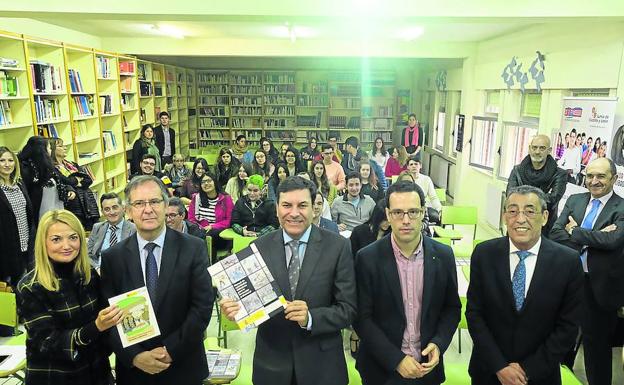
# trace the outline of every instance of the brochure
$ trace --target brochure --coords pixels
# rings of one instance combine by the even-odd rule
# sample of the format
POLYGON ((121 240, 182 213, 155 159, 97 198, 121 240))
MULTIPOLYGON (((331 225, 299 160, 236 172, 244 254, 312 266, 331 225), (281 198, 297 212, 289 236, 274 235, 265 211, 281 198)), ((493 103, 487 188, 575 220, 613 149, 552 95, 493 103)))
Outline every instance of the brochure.
POLYGON ((160 335, 160 331, 158 326, 153 307, 147 288, 145 286, 116 296, 109 299, 110 305, 117 305, 123 312, 123 317, 121 322, 116 325, 123 347, 125 348, 160 335))

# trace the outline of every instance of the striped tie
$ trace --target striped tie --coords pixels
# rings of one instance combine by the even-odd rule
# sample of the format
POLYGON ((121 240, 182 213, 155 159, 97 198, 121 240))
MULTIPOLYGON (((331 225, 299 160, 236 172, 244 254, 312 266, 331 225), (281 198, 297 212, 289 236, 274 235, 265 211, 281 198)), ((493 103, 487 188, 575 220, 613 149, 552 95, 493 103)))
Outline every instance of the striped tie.
POLYGON ((116 225, 110 225, 109 228, 111 232, 110 235, 110 239, 109 246, 114 246, 118 241, 117 235, 116 233, 118 229, 116 225))
POLYGON ((291 291, 292 298, 294 301, 298 281, 299 277, 300 267, 299 251, 298 250, 299 245, 299 241, 293 240, 288 243, 291 251, 291 255, 290 260, 288 266, 288 274, 291 291))

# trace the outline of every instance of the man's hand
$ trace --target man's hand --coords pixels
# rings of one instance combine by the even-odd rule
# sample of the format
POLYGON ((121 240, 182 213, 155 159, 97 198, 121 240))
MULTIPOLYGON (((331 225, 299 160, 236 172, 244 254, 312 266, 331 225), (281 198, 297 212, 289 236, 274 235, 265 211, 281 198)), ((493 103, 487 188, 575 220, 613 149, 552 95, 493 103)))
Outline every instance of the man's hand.
POLYGON ((617 229, 617 225, 613 224, 610 224, 599 231, 606 232, 611 232, 616 230, 617 229))
POLYGON ((304 328, 307 327, 308 321, 308 307, 306 302, 301 300, 297 300, 290 302, 288 302, 285 310, 286 318, 287 320, 294 321, 299 323, 300 327, 304 328))
POLYGON ((411 356, 406 355, 396 368, 397 372, 404 378, 413 379, 417 378, 421 378, 424 374, 423 372, 424 370, 420 363, 419 363, 411 356))
POLYGON ((157 374, 168 368, 171 364, 163 362, 166 358, 163 353, 155 353, 154 350, 160 349, 158 348, 151 351, 145 351, 136 355, 133 359, 132 364, 137 368, 149 374, 157 374))
POLYGON ((248 228, 244 227, 242 233, 243 231, 243 236, 252 237, 253 237, 257 236, 256 232, 254 232, 246 229, 248 228))
POLYGON ((338 224, 338 227, 339 231, 345 231, 347 228, 346 224, 342 223, 338 224))
POLYGON ((231 321, 234 321, 236 315, 240 309, 240 305, 235 301, 231 299, 227 298, 223 298, 219 303, 221 309, 221 313, 228 319, 231 321))
POLYGON ((576 221, 571 217, 573 216, 568 216, 568 218, 569 222, 565 225, 565 231, 569 233, 576 227, 578 227, 578 225, 576 221))
POLYGON ((162 358, 156 358, 160 361, 169 364, 173 361, 166 348, 167 347, 162 346, 164 347, 158 347, 154 349, 151 350, 151 352, 162 358))
POLYGON ((520 366, 516 363, 511 363, 506 367, 500 370, 496 373, 497 377, 502 385, 526 385, 528 381, 524 372, 520 366))
POLYGON ((429 343, 426 347, 422 352, 422 357, 427 357, 428 361, 421 364, 424 371, 423 375, 427 374, 433 370, 437 366, 439 362, 440 352, 438 347, 433 343, 429 343))

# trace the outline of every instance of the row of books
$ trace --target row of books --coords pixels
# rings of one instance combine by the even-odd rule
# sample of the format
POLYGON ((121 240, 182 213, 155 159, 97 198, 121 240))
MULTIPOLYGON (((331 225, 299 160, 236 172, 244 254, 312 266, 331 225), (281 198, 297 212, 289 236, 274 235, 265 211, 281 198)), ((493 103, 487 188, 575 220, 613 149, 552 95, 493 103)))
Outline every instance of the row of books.
POLYGON ((134 74, 135 72, 135 66, 133 61, 120 61, 119 66, 119 70, 122 75, 124 74, 128 75, 129 74, 134 74))
POLYGON ((115 136, 112 131, 108 130, 104 130, 106 131, 102 131, 102 136, 104 147, 104 151, 105 153, 109 152, 114 151, 117 149, 117 141, 115 136))
POLYGON ((359 109, 361 106, 361 100, 358 98, 347 98, 343 99, 331 99, 330 101, 329 108, 334 108, 339 109, 343 108, 354 109, 359 109))
POLYGON ((265 107, 264 108, 264 114, 267 115, 293 116, 294 118, 295 112, 295 107, 293 106, 267 106, 265 107))
POLYGON ((206 86, 199 86, 198 89, 199 94, 214 95, 224 95, 228 94, 228 92, 227 85, 208 85, 206 86))
POLYGON ((229 100, 228 96, 200 96, 199 99, 199 105, 227 105, 229 104, 229 100))
POLYGON ((310 106, 323 108, 327 108, 329 105, 329 99, 327 95, 298 95, 297 98, 297 105, 303 107, 310 106))
POLYGON ((302 92, 304 93, 323 94, 327 94, 328 90, 328 86, 326 81, 309 82, 305 81, 302 84, 302 92))
POLYGON ((40 123, 50 120, 58 119, 62 118, 60 105, 59 100, 55 99, 47 99, 40 96, 34 95, 34 102, 37 122, 40 123))
POLYGON ((228 82, 228 78, 226 73, 198 73, 197 75, 197 79, 198 83, 203 84, 201 83, 218 84, 224 84, 228 82))
POLYGON ((360 96, 361 89, 359 85, 332 85, 329 89, 331 96, 344 97, 356 97, 360 96))
POLYGON ((44 125, 40 125, 37 127, 38 135, 41 136, 48 138, 57 138, 59 137, 58 132, 54 124, 46 124, 44 125))
POLYGON ((238 85, 234 86, 230 86, 230 93, 233 94, 262 94, 262 88, 261 86, 241 85, 238 85))
POLYGON ((296 125, 300 127, 320 127, 322 119, 322 114, 323 113, 319 112, 315 115, 297 115, 296 120, 296 125))
POLYGON ((200 139, 210 139, 217 140, 228 139, 229 135, 229 133, 227 130, 223 131, 215 130, 201 130, 199 131, 200 139))
POLYGON ((33 88, 36 92, 47 93, 60 93, 63 91, 62 82, 62 67, 39 61, 31 61, 30 67, 32 78, 33 88))
POLYGON ((70 85, 70 89, 72 93, 79 93, 84 92, 84 89, 81 80, 79 72, 77 70, 69 69, 68 72, 69 79, 70 85))
POLYGON ((0 57, 0 67, 9 67, 14 68, 18 67, 19 63, 19 62, 17 59, 11 58, 0 57))
POLYGON ((237 117, 239 118, 233 118, 231 119, 231 123, 233 128, 251 128, 260 127, 260 119, 258 118, 243 118, 237 117))
POLYGON ((361 138, 363 142, 371 142, 375 141, 377 137, 381 137, 384 142, 389 143, 387 142, 392 142, 392 133, 390 132, 370 132, 364 131, 362 132, 362 136, 361 138))
POLYGON ((152 84, 147 82, 141 82, 140 85, 140 95, 143 96, 150 96, 154 93, 153 92, 152 84))
POLYGON ((228 116, 228 112, 227 107, 199 107, 199 114, 204 116, 217 117, 226 117, 228 116))
POLYGON ((72 96, 72 102, 74 111, 76 111, 78 116, 82 117, 87 116, 93 116, 94 109, 93 106, 93 99, 91 95, 78 95, 76 96, 72 96))
POLYGON ((229 81, 230 83, 239 84, 243 84, 252 85, 261 84, 261 79, 260 75, 252 74, 254 75, 231 75, 229 81))
POLYGON ((264 87, 264 92, 267 93, 273 93, 271 94, 279 93, 294 94, 295 92, 295 85, 293 84, 283 84, 269 85, 265 84, 264 87))
POLYGON ((269 74, 265 74, 264 78, 264 82, 267 83, 295 84, 295 77, 294 73, 271 73, 269 74))
POLYGON ((262 114, 262 107, 247 107, 233 106, 232 108, 231 106, 231 111, 232 115, 257 116, 263 115, 262 114))
POLYGON ((237 136, 241 135, 245 135, 247 138, 248 142, 251 141, 259 141, 262 136, 262 135, 261 131, 243 131, 237 130, 239 131, 233 131, 232 134, 231 139, 234 140, 237 136))
POLYGON ((98 56, 96 58, 96 64, 99 78, 111 78, 113 77, 111 71, 111 64, 114 64, 113 58, 98 56))
POLYGON ((262 97, 260 96, 256 96, 252 97, 248 96, 245 97, 241 96, 234 96, 230 97, 230 104, 233 106, 242 105, 246 106, 253 105, 261 105, 262 103, 262 97))
POLYGON ((166 71, 166 81, 171 83, 175 82, 175 75, 174 73, 170 71, 166 71))
POLYGON ((263 103, 266 104, 285 104, 294 105, 295 103, 295 96, 293 95, 265 95, 263 99, 263 103))
POLYGON ((268 119, 264 119, 263 126, 264 124, 264 128, 285 128, 292 127, 294 122, 294 121, 290 119, 280 118, 270 118, 268 119))
POLYGON ((328 126, 331 128, 348 128, 359 129, 360 125, 360 117, 352 117, 348 118, 348 120, 346 116, 330 116, 328 119, 328 126))
POLYGON ((131 77, 125 77, 120 80, 122 93, 123 92, 131 92, 134 90, 133 83, 134 79, 131 77))
POLYGON ((0 101, 0 126, 7 126, 12 124, 13 123, 13 119, 9 103, 5 100, 1 100, 3 101, 0 101))
POLYGON ((365 119, 365 120, 362 125, 362 128, 367 129, 375 129, 382 130, 391 129, 392 127, 392 119, 390 118, 374 118, 370 119, 365 119))
POLYGON ((147 64, 145 63, 138 63, 137 68, 137 75, 139 80, 141 81, 145 81, 149 80, 147 77, 147 64))
POLYGON ((130 109, 134 109, 135 108, 134 103, 134 95, 130 94, 122 94, 121 102, 124 110, 130 109))
POLYGON ((386 117, 390 118, 393 117, 393 105, 388 105, 386 106, 378 106, 375 108, 372 106, 366 106, 362 107, 362 117, 386 117))
POLYGON ((162 82, 162 74, 161 72, 157 70, 153 70, 152 73, 152 78, 153 82, 162 82))
POLYGON ((292 131, 268 131, 266 134, 267 138, 274 140, 280 141, 283 140, 294 140, 295 138, 295 133, 292 131))
POLYGON ((0 97, 14 97, 19 95, 19 85, 16 77, 11 76, 4 71, 0 71, 0 97))
POLYGON ((228 118, 210 118, 200 117, 198 118, 199 122, 199 128, 228 128, 228 118))
POLYGON ((103 115, 113 114, 112 100, 112 96, 110 95, 100 95, 99 98, 100 114, 103 115))

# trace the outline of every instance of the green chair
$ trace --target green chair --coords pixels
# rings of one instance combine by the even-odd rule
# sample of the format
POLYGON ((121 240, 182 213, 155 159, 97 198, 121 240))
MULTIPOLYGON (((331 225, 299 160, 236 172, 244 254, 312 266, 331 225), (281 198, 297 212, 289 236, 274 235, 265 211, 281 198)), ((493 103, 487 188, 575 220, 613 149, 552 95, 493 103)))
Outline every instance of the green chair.
POLYGON ((565 366, 561 365, 563 366, 560 366, 560 371, 561 375, 562 385, 582 385, 582 382, 574 375, 570 369, 565 366))
POLYGON ((456 244, 455 243, 452 247, 454 252, 454 256, 457 258, 462 258, 467 259, 471 257, 473 251, 477 244, 478 244, 484 241, 480 240, 474 239, 471 244, 462 243, 456 244))
POLYGON ((248 246, 254 241, 258 238, 256 237, 238 236, 233 239, 233 245, 232 252, 235 253, 243 249, 248 246))
MULTIPOLYGON (((21 333, 18 328, 18 319, 15 293, 0 292, 0 309, 3 309, 0 313, 0 325, 8 326, 14 328, 14 336, 6 339, 0 346, 24 346, 25 350, 26 333, 21 333)), ((0 378, 14 378, 20 383, 24 383, 24 377, 19 373, 26 368, 26 356, 24 355, 23 359, 10 368, 0 371, 0 378)))
POLYGON ((468 362, 449 362, 445 361, 444 363, 445 375, 446 379, 443 385, 471 385, 471 379, 468 373, 468 362))
POLYGON ((466 305, 467 301, 466 297, 460 297, 461 305, 461 316, 460 321, 457 328, 458 332, 458 350, 461 355, 461 330, 464 329, 468 329, 467 324, 466 315, 465 317, 466 305))
POLYGON ((443 206, 441 213, 441 226, 434 226, 433 228, 436 235, 443 238, 450 238, 454 240, 458 240, 463 238, 462 233, 455 229, 455 225, 468 225, 473 226, 473 240, 476 236, 477 222, 478 219, 477 214, 477 208, 473 206, 443 206), (447 224, 451 226, 451 229, 446 228, 447 224))
POLYGON ((218 336, 218 341, 223 343, 222 347, 226 349, 228 344, 227 336, 227 332, 232 331, 236 331, 240 330, 235 322, 229 320, 224 315, 219 312, 218 327, 219 325, 218 336))
POLYGON ((445 245, 452 246, 452 240, 453 239, 449 238, 433 237, 432 239, 436 241, 445 245))
POLYGON ((470 279, 470 265, 465 265, 461 267, 462 272, 464 276, 469 283, 470 279))
POLYGON ((436 188, 435 191, 438 198, 443 205, 447 202, 447 200, 446 189, 442 188, 436 188))

